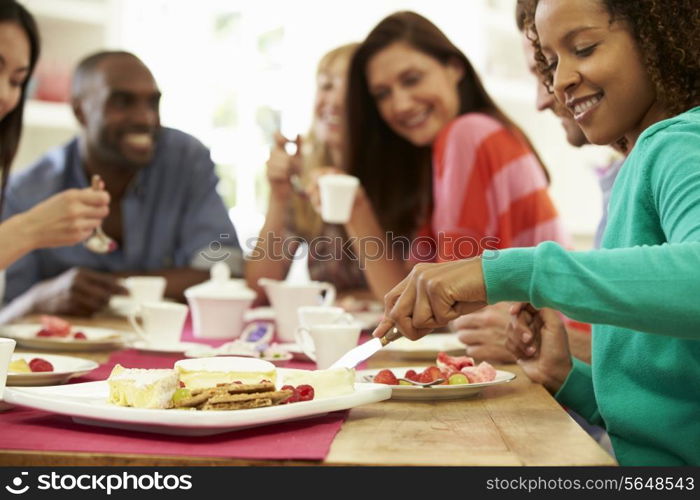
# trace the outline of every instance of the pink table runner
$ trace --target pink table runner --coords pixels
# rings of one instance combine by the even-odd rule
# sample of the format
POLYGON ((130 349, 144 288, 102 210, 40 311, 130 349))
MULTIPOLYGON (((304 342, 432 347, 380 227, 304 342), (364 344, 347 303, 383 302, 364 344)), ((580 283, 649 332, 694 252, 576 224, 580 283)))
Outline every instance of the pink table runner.
MULTIPOLYGON (((74 423, 70 417, 17 407, 0 414, 0 449, 135 454, 177 455, 247 459, 291 460, 323 460, 327 454, 332 441, 347 416, 348 411, 335 412, 311 419, 270 425, 204 437, 184 437, 96 427, 74 423)), ((73 381, 80 382, 106 379, 115 363, 132 368, 169 368, 182 356, 145 354, 134 350, 115 352, 109 361, 89 374, 73 381)), ((287 367, 313 369, 313 364, 289 361, 287 367)))

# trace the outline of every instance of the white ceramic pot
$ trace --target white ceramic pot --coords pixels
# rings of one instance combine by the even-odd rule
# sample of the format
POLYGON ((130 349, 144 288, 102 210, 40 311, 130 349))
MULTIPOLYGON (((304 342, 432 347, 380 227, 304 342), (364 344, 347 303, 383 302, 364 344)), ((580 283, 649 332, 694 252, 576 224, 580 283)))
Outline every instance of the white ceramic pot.
POLYGON ((261 278, 258 282, 265 290, 267 296, 275 312, 277 331, 276 335, 279 342, 295 342, 295 333, 299 325, 298 308, 305 306, 329 306, 333 304, 336 296, 336 288, 330 283, 313 281, 305 283, 297 283, 261 278))
POLYGON ((230 270, 225 263, 220 262, 214 265, 211 270, 211 280, 189 288, 184 291, 192 314, 193 332, 194 337, 216 339, 235 339, 243 332, 244 314, 250 307, 256 295, 254 291, 247 287, 245 280, 239 279, 230 279, 230 270))

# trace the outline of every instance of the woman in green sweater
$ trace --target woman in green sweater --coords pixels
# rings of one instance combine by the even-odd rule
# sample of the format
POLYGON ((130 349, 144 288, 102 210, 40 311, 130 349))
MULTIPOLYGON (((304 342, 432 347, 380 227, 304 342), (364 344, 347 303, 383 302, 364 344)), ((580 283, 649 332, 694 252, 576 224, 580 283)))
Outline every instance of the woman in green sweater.
POLYGON ((700 210, 700 23, 696 0, 538 0, 534 14, 534 41, 542 74, 559 101, 566 105, 592 144, 621 143, 631 151, 613 187, 608 222, 601 251, 570 252, 549 241, 536 247, 487 252, 479 259, 443 264, 422 264, 386 296, 386 318, 374 333, 379 337, 395 324, 407 337, 415 339, 457 317, 493 302, 521 301, 532 305, 515 306, 508 345, 527 374, 555 394, 557 399, 593 422, 607 427, 618 462, 624 465, 700 465, 700 210), (592 366, 571 358, 559 315, 548 307, 575 319, 593 323, 592 366))

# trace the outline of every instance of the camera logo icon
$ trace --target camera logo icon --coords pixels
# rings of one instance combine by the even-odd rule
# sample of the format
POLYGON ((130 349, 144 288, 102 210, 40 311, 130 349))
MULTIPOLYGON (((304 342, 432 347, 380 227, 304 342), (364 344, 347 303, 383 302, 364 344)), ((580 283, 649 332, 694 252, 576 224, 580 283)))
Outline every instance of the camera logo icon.
POLYGON ((12 482, 12 486, 8 485, 4 486, 6 490, 11 493, 17 495, 23 494, 29 490, 29 485, 24 485, 22 488, 23 480, 23 476, 28 476, 28 472, 21 472, 21 475, 13 478, 12 482))
MULTIPOLYGON (((230 252, 226 250, 220 241, 211 241, 208 247, 208 251, 203 251, 199 253, 206 261, 215 263, 223 261, 229 258, 231 254, 230 252)), ((230 234, 220 234, 219 236, 220 240, 225 240, 230 238, 230 234)))

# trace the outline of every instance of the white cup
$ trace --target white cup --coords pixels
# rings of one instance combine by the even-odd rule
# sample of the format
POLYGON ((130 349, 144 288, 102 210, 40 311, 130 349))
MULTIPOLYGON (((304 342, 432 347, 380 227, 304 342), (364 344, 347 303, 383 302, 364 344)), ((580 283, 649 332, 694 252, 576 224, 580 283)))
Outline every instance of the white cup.
POLYGON ((135 312, 129 315, 129 320, 135 330, 144 341, 151 345, 168 345, 177 344, 180 340, 184 324, 189 310, 187 306, 183 304, 170 302, 145 302, 140 305, 139 309, 142 325, 138 323, 135 312))
POLYGON ((357 188, 359 184, 359 179, 353 176, 342 174, 326 174, 318 178, 320 194, 321 210, 321 216, 324 222, 342 224, 348 222, 350 218, 357 188))
POLYGON ((133 276, 123 279, 124 286, 128 289, 133 301, 137 303, 152 302, 162 301, 167 283, 165 277, 155 276, 133 276))
POLYGON ((297 309, 300 326, 307 327, 320 324, 350 324, 354 322, 354 317, 345 311, 342 307, 328 306, 304 306, 297 309))
POLYGON ((2 397, 4 392, 9 366, 16 343, 15 339, 4 338, 0 338, 0 401, 2 401, 2 397))
POLYGON ((296 329, 299 325, 298 308, 305 306, 319 305, 330 306, 335 302, 336 290, 332 283, 322 282, 295 283, 261 278, 258 283, 263 286, 275 313, 276 333, 277 341, 284 343, 295 342, 296 329))
POLYGON ((357 346, 362 326, 353 322, 352 324, 323 324, 306 327, 300 327, 296 332, 296 342, 305 354, 316 363, 318 369, 327 369, 345 353, 357 346))

